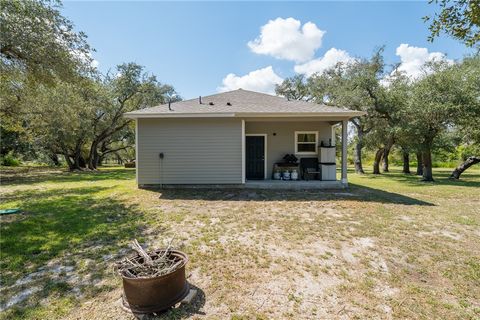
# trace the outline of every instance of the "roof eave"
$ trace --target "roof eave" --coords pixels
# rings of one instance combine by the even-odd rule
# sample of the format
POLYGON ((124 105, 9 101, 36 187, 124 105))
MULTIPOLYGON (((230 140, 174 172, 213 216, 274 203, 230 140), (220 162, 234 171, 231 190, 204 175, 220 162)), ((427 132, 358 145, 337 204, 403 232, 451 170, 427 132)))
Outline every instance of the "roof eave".
POLYGON ((239 113, 235 113, 235 117, 256 117, 254 118, 263 117, 327 117, 331 118, 335 117, 340 118, 349 118, 361 116, 367 113, 360 111, 341 111, 339 112, 295 112, 267 113, 245 112, 239 113))
POLYGON ((341 111, 339 112, 283 112, 277 113, 248 112, 226 113, 137 113, 133 112, 125 113, 124 116, 131 119, 146 118, 230 118, 234 117, 239 118, 267 118, 274 117, 278 118, 285 117, 322 117, 331 119, 332 118, 351 118, 365 115, 367 113, 360 111, 341 111))

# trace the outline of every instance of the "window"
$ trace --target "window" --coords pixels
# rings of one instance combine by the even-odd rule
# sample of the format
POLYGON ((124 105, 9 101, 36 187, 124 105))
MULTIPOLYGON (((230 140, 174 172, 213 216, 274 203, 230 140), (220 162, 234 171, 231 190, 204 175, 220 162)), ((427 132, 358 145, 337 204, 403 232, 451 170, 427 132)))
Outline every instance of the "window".
POLYGON ((295 154, 317 154, 318 136, 318 132, 314 131, 296 131, 295 134, 295 154))

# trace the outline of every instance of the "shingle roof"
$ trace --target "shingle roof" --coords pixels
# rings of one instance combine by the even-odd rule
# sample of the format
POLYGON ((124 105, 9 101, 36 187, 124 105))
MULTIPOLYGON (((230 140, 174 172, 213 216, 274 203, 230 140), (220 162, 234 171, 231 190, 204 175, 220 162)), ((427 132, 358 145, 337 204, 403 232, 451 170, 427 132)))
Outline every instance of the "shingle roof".
POLYGON ((319 104, 305 101, 291 100, 282 97, 241 89, 237 90, 201 97, 201 105, 198 98, 171 103, 171 110, 169 110, 168 104, 161 105, 126 113, 125 116, 134 118, 145 116, 156 116, 160 117, 164 116, 187 115, 209 115, 222 114, 229 116, 255 115, 286 114, 322 114, 352 116, 359 116, 363 114, 362 112, 319 104))

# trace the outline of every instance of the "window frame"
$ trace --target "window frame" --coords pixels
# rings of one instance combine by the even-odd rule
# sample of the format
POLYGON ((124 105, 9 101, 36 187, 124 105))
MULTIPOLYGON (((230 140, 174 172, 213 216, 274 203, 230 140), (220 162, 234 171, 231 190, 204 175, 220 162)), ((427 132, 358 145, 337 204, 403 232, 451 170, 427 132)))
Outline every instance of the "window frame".
POLYGON ((295 154, 300 155, 315 155, 319 152, 317 152, 318 144, 318 131, 295 131, 294 133, 295 153, 295 154), (299 142, 298 139, 298 135, 301 134, 314 134, 315 136, 315 142, 299 142), (298 151, 298 145, 300 144, 314 144, 315 146, 315 151, 312 152, 308 151, 298 151))

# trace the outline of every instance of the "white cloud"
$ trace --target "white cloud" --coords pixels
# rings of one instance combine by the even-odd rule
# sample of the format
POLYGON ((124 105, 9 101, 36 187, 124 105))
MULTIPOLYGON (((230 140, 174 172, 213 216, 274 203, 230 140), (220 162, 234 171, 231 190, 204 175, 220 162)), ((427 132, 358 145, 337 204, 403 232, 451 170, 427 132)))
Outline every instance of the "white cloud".
POLYGON ((273 71, 272 65, 267 67, 250 72, 246 75, 242 76, 238 76, 232 73, 228 74, 222 81, 222 86, 217 89, 218 91, 223 92, 233 90, 240 88, 244 89, 272 94, 274 93, 275 85, 280 83, 284 80, 273 71))
POLYGON ((93 58, 91 52, 86 52, 86 53, 79 50, 70 50, 70 53, 77 59, 81 62, 87 64, 89 64, 91 67, 96 69, 98 67, 99 63, 99 61, 93 58))
POLYGON ((91 63, 91 66, 96 69, 97 67, 98 69, 99 64, 98 60, 94 59, 93 59, 91 63))
POLYGON ((350 56, 348 52, 334 48, 331 48, 325 53, 323 57, 312 60, 307 62, 303 64, 297 65, 294 68, 295 72, 299 73, 304 74, 308 77, 315 73, 321 73, 330 68, 341 62, 347 64, 356 60, 350 56))
POLYGON ((431 52, 429 53, 427 48, 416 47, 405 44, 401 44, 396 50, 396 55, 400 57, 401 63, 398 68, 398 71, 404 72, 408 76, 413 79, 418 79, 427 72, 424 67, 427 62, 438 61, 445 61, 449 63, 453 63, 453 60, 447 59, 444 53, 438 52, 431 52))
POLYGON ((302 27, 300 21, 290 17, 286 19, 278 18, 274 20, 270 20, 268 23, 261 27, 260 35, 255 40, 247 42, 249 47, 255 53, 260 54, 269 55, 279 59, 284 59, 299 62, 304 62, 312 59, 316 50, 320 48, 325 31, 320 30, 313 22, 307 22, 302 27))

